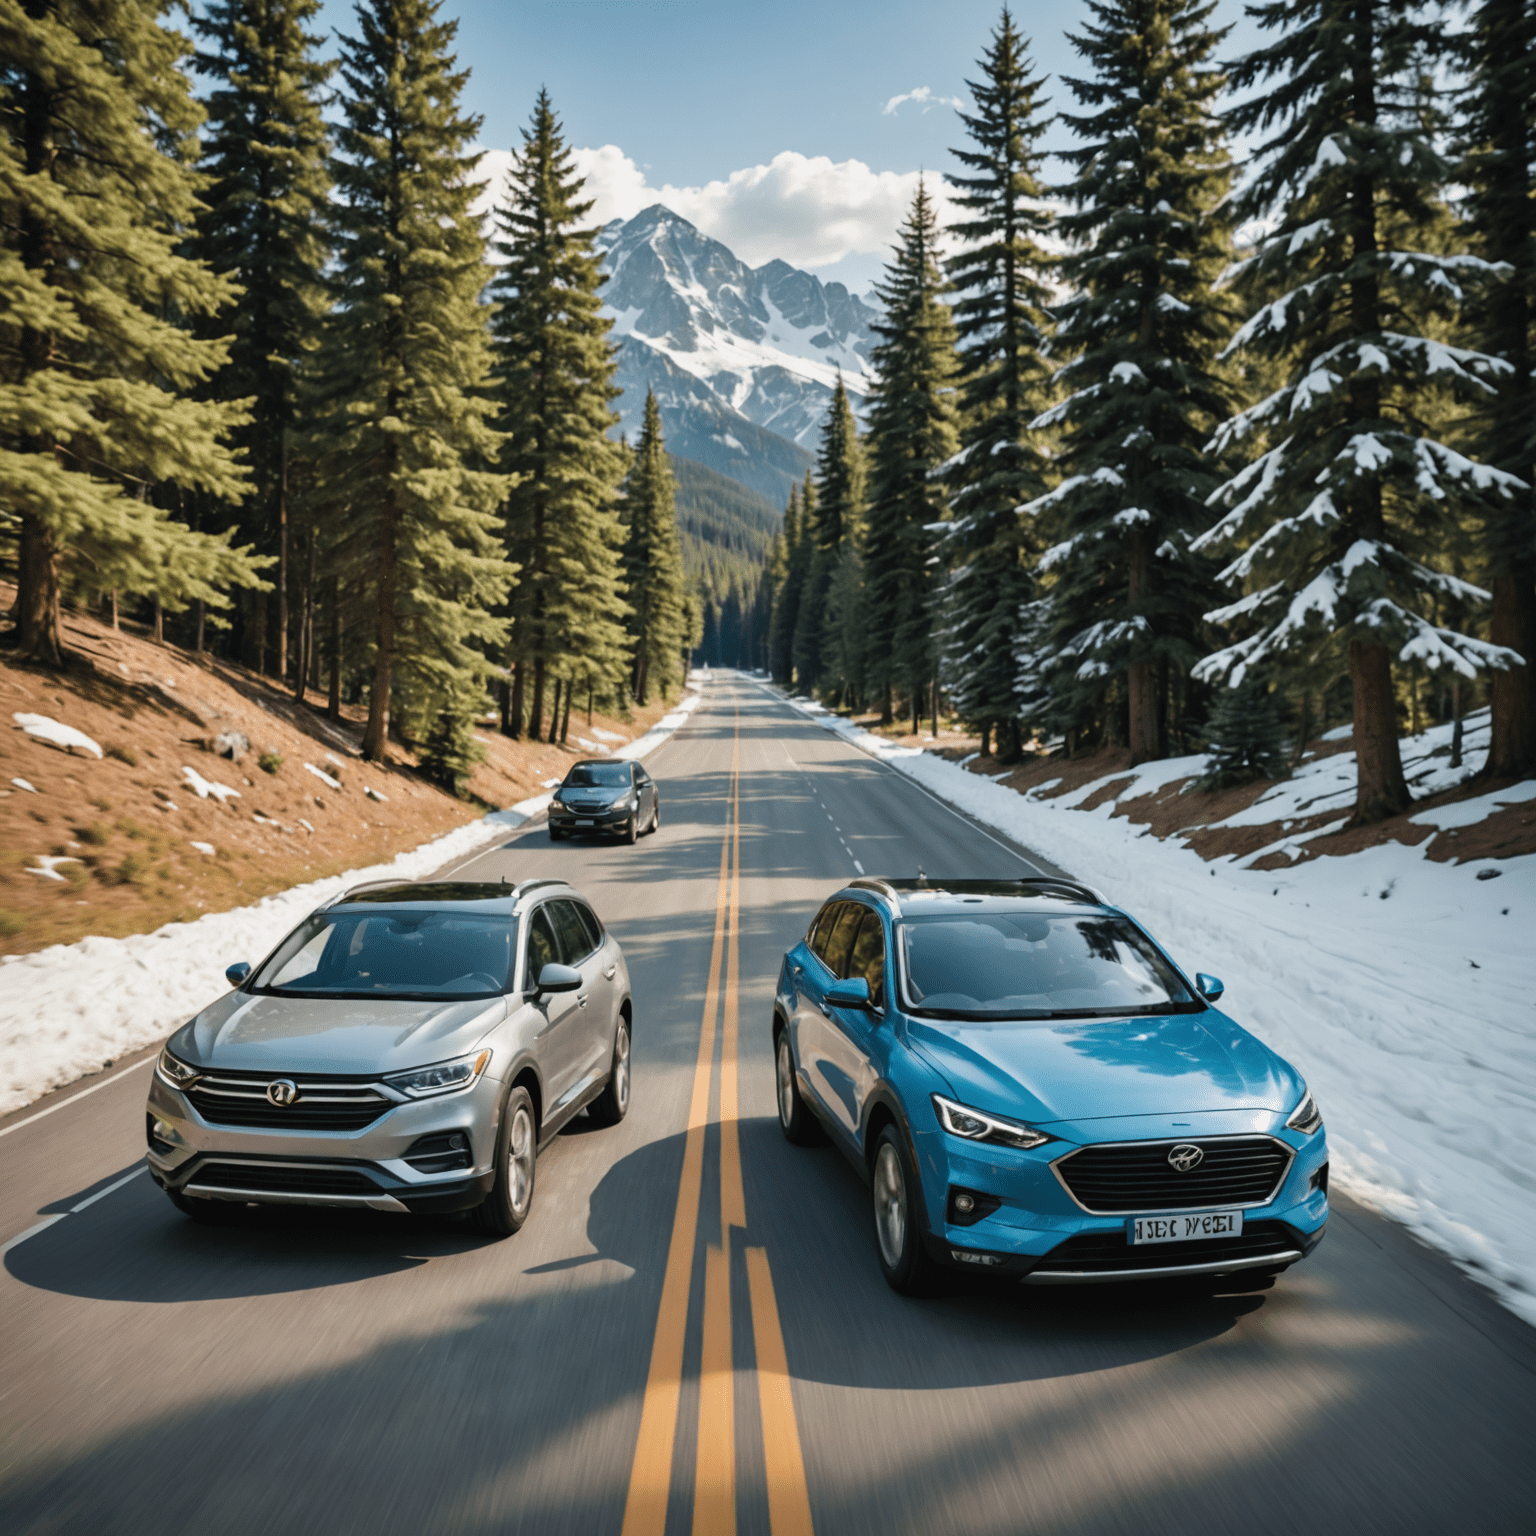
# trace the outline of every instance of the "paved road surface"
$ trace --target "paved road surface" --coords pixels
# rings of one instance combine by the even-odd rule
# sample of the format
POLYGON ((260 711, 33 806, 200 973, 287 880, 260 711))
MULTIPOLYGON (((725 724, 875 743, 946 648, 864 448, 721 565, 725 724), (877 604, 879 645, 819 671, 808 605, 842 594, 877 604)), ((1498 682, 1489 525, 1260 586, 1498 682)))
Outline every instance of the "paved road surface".
MULTIPOLYGON (((1341 1198, 1320 1252, 1268 1292, 1199 1298, 1099 1287, 1081 1294, 968 1287, 926 1303, 898 1299, 879 1279, 863 1187, 835 1151, 791 1149, 775 1126, 767 1023, 778 958, 826 893, 855 871, 1017 874, 1029 860, 745 682, 723 678, 692 722, 651 760, 665 793, 663 829, 634 848, 550 843, 539 825, 459 868, 478 877, 567 874, 587 891, 628 952, 636 995, 634 1109, 618 1129, 574 1125, 540 1160, 534 1216, 517 1238, 490 1244, 448 1222, 307 1212, 257 1215, 235 1231, 188 1223, 141 1174, 112 1189, 140 1160, 148 1055, 84 1098, 69 1089, 0 1127, 0 1243, 109 1191, 8 1250, 0 1283, 0 1518, 7 1532, 169 1535, 620 1532, 727 1532, 832 1533, 1492 1533, 1536 1530, 1536 1337, 1402 1231, 1341 1198)), ((1220 954, 1181 957, 1220 972, 1220 954)))

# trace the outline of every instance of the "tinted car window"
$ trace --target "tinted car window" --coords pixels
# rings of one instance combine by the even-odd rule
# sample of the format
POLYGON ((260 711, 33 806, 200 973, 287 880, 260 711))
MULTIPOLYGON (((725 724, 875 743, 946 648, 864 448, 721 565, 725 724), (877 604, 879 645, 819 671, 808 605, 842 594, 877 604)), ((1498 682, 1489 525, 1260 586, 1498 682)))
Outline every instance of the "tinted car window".
POLYGON ((831 935, 833 926, 838 915, 846 904, 838 902, 833 902, 825 905, 813 923, 807 939, 808 946, 819 959, 825 960, 827 943, 831 935))
POLYGON ((590 954, 594 946, 573 902, 568 900, 558 900, 549 903, 547 909, 550 913, 560 945, 562 962, 568 965, 577 965, 590 954))
POLYGON ((438 910, 401 910, 315 914, 291 934, 252 980, 252 990, 268 994, 349 997, 466 997, 498 995, 508 985, 515 946, 515 925, 512 919, 438 910))
POLYGON ((881 919, 878 913, 868 909, 864 914, 851 950, 845 972, 846 977, 863 977, 867 982, 871 999, 880 1007, 884 1004, 885 946, 881 919))
POLYGON ((595 950, 603 943, 603 935, 601 925, 592 910, 579 901, 572 904, 588 934, 588 952, 595 950))
POLYGON ((630 764, 623 762, 608 763, 589 763, 574 765, 569 771, 564 781, 564 787, 628 788, 630 784, 630 764))
POLYGON ((527 959, 526 985, 535 985, 544 965, 551 963, 561 963, 560 952, 549 917, 548 906, 541 906, 534 913, 530 922, 527 959))
POLYGON ((908 919, 898 928, 906 1002, 917 1011, 965 1017, 1048 1017, 1122 1013, 1168 1013, 1200 1010, 1202 1006, 1146 937, 1126 919, 1106 916, 1043 916, 1032 914, 981 913, 908 919))
POLYGON ((857 903, 843 903, 827 942, 823 961, 835 977, 844 977, 847 959, 863 913, 867 910, 857 903))

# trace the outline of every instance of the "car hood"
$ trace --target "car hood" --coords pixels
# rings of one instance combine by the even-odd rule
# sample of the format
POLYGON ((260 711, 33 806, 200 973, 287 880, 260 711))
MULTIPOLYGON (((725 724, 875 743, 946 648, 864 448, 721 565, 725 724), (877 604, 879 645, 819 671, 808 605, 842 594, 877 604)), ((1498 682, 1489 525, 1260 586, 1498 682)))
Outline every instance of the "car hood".
POLYGON ((1106 1019, 996 1023, 908 1019, 908 1041, 949 1081, 957 1097, 975 1107, 1037 1123, 1231 1109, 1291 1109, 1300 1097, 1301 1079, 1289 1064, 1219 1011, 1211 1009, 1198 1014, 1106 1019))
POLYGON ((194 1066, 227 1070, 363 1074, 406 1069, 442 1060, 470 1050, 487 1030, 506 1016, 507 1003, 503 998, 440 1002, 285 998, 234 991, 202 1011, 171 1038, 171 1050, 194 1066))

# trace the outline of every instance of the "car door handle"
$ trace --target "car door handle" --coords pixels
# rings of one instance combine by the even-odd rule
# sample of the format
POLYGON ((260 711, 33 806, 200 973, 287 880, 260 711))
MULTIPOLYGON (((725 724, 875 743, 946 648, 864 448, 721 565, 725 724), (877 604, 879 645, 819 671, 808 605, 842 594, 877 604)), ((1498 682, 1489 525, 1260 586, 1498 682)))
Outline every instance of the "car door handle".
POLYGON ((577 999, 577 1003, 580 1008, 587 1008, 589 999, 587 994, 580 994, 577 999))
POLYGON ((611 965, 603 971, 604 978, 611 981, 614 977, 616 973, 616 965, 611 965))

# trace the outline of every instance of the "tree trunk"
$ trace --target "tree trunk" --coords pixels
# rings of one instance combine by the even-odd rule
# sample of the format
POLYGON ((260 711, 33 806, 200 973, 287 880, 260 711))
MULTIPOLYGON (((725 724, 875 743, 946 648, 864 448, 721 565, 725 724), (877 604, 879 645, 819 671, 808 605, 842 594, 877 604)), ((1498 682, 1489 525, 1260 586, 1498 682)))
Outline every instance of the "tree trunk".
POLYGON ((559 737, 561 744, 567 742, 571 705, 574 688, 573 683, 567 682, 565 690, 565 697, 559 737))
POLYGON ((153 611, 152 638, 156 644, 164 645, 164 614, 162 601, 158 591, 153 598, 153 611))
POLYGON ((523 729, 524 697, 524 664, 519 660, 513 664, 513 673, 510 712, 510 724, 507 734, 515 739, 521 736, 523 729))
POLYGON ((935 742, 938 738, 938 685, 936 679, 931 682, 932 729, 935 742))
MULTIPOLYGON (((52 667, 64 665, 60 628, 59 565, 61 552, 50 531, 32 514, 22 514, 18 556, 18 592, 14 611, 16 616, 16 649, 23 656, 52 667)), ((116 629, 116 597, 114 592, 114 625, 116 629)))
POLYGON ((1412 803, 1401 764, 1388 648, 1354 641, 1350 647, 1350 668, 1353 691, 1353 726, 1357 768, 1357 800, 1350 826, 1365 825, 1404 813, 1412 803))
POLYGON ((198 599, 196 605, 196 626, 195 649, 196 653, 201 654, 205 648, 206 602, 202 599, 198 599))
POLYGON ((563 679, 557 677, 555 681, 553 699, 550 716, 548 736, 547 740, 551 745, 557 742, 563 679))
POLYGON ((990 755, 990 739, 991 727, 990 722, 983 722, 980 728, 980 738, 978 756, 984 758, 990 755))
POLYGON ((503 680, 497 684, 497 694, 500 718, 499 725, 500 733, 505 736, 511 736, 510 723, 511 689, 509 681, 503 680))
POLYGON ((890 683, 886 682, 883 686, 880 720, 880 725, 891 725, 894 721, 893 695, 890 683))
POLYGON ((1488 757, 1481 776, 1492 778, 1522 777, 1536 770, 1536 572, 1529 566, 1493 580, 1492 642, 1513 649, 1526 659, 1526 665, 1492 673, 1491 682, 1491 737, 1488 757))
POLYGON ((340 587, 339 577, 333 576, 330 583, 331 649, 327 716, 334 721, 341 720, 340 703, 343 641, 340 587))
POLYGON ((533 689, 528 721, 528 738, 533 741, 542 740, 545 679, 545 661, 542 653, 534 657, 533 668, 533 689))
MULTIPOLYGON (((1127 668, 1127 733, 1133 766, 1156 759, 1159 754, 1157 667, 1151 662, 1134 662, 1127 668)), ((1138 612, 1150 582, 1152 555, 1149 538, 1137 531, 1128 542, 1128 604, 1133 616, 1138 612)))
POLYGON ((1453 679, 1452 688, 1453 736, 1449 766, 1454 769, 1462 767, 1463 741, 1463 727, 1461 705, 1461 682, 1459 676, 1453 679))
POLYGON ((647 657, 642 649, 637 655, 635 659, 633 692, 635 700, 638 705, 644 706, 647 700, 648 682, 648 672, 647 657))
MULTIPOLYGON (((287 433, 285 428, 282 435, 278 499, 278 532, 279 554, 277 589, 277 646, 276 673, 279 679, 286 679, 288 673, 289 607, 287 486, 287 433)), ((304 678, 301 670, 299 678, 299 696, 302 700, 304 678)))
POLYGON ((587 723, 590 729, 592 723, 594 695, 594 686, 589 682, 588 697, 586 709, 586 713, 587 723))
POLYGON ((299 631, 299 652, 295 696, 298 702, 304 702, 316 651, 314 628, 315 593, 317 573, 317 538, 315 528, 311 524, 308 540, 308 559, 304 585, 299 631))
POLYGON ((391 500, 386 506, 381 519, 380 542, 377 558, 378 581, 375 596, 377 607, 374 676, 369 706, 369 714, 362 745, 362 756, 366 760, 383 762, 386 758, 390 724, 390 695, 395 642, 396 534, 396 510, 391 500))

